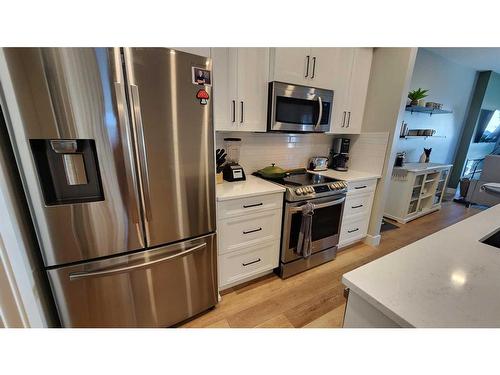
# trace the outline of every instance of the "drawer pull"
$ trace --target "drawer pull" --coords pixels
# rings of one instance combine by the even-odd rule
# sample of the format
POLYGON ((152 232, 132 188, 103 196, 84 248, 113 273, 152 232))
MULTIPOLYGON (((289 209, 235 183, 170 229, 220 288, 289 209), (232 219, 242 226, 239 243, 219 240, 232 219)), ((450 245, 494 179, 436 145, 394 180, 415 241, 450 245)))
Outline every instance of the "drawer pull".
POLYGON ((262 202, 260 203, 249 205, 243 205, 243 208, 249 208, 253 207, 262 206, 263 204, 262 202))
POLYGON ((244 234, 248 234, 260 231, 263 229, 260 227, 258 228, 253 230, 245 231, 241 232, 244 234))
POLYGON ((351 233, 358 231, 359 229, 360 228, 356 228, 352 230, 349 230, 346 232, 351 233))
POLYGON ((361 186, 353 187, 356 189, 362 189, 368 187, 365 185, 361 186))
POLYGON ((363 204, 362 204, 355 206, 351 206, 352 209, 360 208, 363 207, 363 204))
POLYGON ((246 263, 242 263, 243 266, 246 266, 257 263, 261 261, 261 258, 257 258, 259 259, 246 263))

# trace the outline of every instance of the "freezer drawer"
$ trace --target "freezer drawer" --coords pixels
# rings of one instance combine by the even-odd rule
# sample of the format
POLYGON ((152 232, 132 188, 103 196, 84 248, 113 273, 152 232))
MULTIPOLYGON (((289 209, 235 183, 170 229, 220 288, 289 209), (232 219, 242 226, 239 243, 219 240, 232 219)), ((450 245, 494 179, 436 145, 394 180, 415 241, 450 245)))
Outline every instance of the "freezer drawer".
POLYGON ((217 255, 215 234, 192 240, 138 253, 49 270, 48 273, 62 324, 66 327, 167 327, 193 316, 217 304, 217 255))

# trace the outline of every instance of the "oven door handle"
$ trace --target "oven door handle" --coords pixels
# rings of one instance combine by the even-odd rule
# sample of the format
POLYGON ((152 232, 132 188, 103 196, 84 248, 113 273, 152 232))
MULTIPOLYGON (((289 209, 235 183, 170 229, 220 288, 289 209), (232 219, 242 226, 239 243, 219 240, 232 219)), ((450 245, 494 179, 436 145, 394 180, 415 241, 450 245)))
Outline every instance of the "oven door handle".
POLYGON ((317 129, 320 125, 322 117, 322 100, 320 96, 317 96, 318 100, 319 107, 318 118, 316 125, 315 124, 315 129, 317 129))
MULTIPOLYGON (((345 201, 345 197, 339 199, 329 202, 328 202, 317 204, 313 204, 313 208, 314 210, 332 206, 335 205, 337 205, 342 203, 345 201)), ((304 206, 300 206, 298 207, 294 207, 289 210, 293 213, 294 213, 302 211, 302 207, 304 206)))

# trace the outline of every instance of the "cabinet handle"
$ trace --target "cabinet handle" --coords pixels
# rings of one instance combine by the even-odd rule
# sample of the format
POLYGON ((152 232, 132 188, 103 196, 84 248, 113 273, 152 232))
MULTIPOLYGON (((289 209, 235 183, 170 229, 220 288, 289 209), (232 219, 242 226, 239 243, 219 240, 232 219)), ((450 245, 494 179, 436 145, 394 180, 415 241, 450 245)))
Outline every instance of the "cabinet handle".
POLYGON ((346 127, 349 127, 350 125, 351 112, 349 110, 348 115, 348 119, 346 127))
POLYGON ((352 230, 348 230, 348 233, 352 233, 358 231, 359 229, 360 228, 356 228, 352 230))
POLYGON ((260 231, 263 229, 260 227, 258 228, 253 230, 245 231, 241 232, 244 234, 248 234, 260 231))
POLYGON ((314 79, 315 75, 315 69, 316 61, 316 57, 313 57, 313 65, 311 79, 314 79))
POLYGON ((236 111, 235 105, 236 107, 236 101, 234 100, 232 100, 232 122, 234 123, 236 120, 236 116, 235 109, 236 111))
POLYGON ((355 206, 351 206, 352 209, 360 208, 363 207, 363 204, 362 204, 355 206))
POLYGON ((365 185, 361 186, 353 187, 356 189, 363 189, 367 187, 368 186, 365 185))
POLYGON ((256 203, 258 204, 247 205, 243 205, 243 208, 249 208, 254 207, 261 206, 264 204, 262 203, 256 203))
POLYGON ((244 103, 243 101, 239 102, 241 103, 241 108, 240 119, 240 123, 243 123, 244 121, 244 103))
POLYGON ((243 266, 246 266, 257 263, 261 261, 261 258, 257 258, 259 259, 246 263, 242 263, 243 266))
POLYGON ((343 112, 342 127, 344 127, 345 123, 346 115, 346 111, 343 112))
POLYGON ((309 68, 310 60, 310 56, 308 55, 305 57, 307 58, 306 67, 306 71, 305 78, 307 78, 309 74, 309 68))

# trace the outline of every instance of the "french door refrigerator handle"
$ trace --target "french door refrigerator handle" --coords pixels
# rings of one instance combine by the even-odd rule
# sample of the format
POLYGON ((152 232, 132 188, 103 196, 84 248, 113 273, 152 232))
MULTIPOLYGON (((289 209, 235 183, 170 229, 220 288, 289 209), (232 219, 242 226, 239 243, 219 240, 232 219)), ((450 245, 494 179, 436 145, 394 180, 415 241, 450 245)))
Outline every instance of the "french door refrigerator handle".
POLYGON ((236 101, 234 100, 232 100, 232 122, 235 123, 236 121, 236 101))
POLYGON ((97 276, 105 276, 125 272, 142 268, 148 267, 152 265, 171 260, 188 255, 198 250, 202 249, 206 247, 206 243, 203 243, 183 251, 179 253, 171 255, 155 260, 139 264, 134 265, 115 268, 85 272, 77 272, 69 274, 70 281, 78 280, 79 279, 97 276))
POLYGON ((130 132, 125 120, 126 102, 124 88, 122 82, 114 82, 115 95, 117 104, 118 119, 121 133, 121 137, 123 144, 126 149, 127 162, 125 164, 125 169, 129 199, 133 200, 127 205, 134 224, 139 224, 140 210, 137 198, 138 192, 138 186, 135 173, 132 170, 132 166, 135 165, 133 150, 133 146, 130 132))
POLYGON ((348 115, 348 119, 346 128, 347 127, 351 126, 350 125, 351 113, 349 110, 348 115))
POLYGON ((307 55, 306 58, 307 58, 306 65, 306 71, 305 78, 307 78, 309 74, 310 57, 310 55, 307 55))
POLYGON ((140 152, 141 156, 139 159, 141 170, 140 177, 141 175, 142 188, 144 200, 144 208, 146 221, 151 221, 151 204, 150 193, 149 178, 147 158, 146 151, 142 118, 138 86, 134 84, 130 84, 131 96, 132 112, 135 120, 138 148, 140 152))
POLYGON ((315 56, 311 59, 313 60, 313 65, 311 79, 314 79, 315 75, 316 58, 315 56))
POLYGON ((343 114, 342 126, 340 127, 344 127, 345 125, 346 115, 346 111, 344 111, 343 114))

